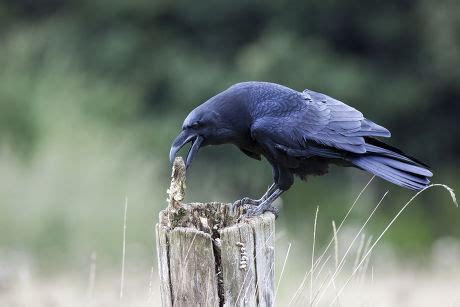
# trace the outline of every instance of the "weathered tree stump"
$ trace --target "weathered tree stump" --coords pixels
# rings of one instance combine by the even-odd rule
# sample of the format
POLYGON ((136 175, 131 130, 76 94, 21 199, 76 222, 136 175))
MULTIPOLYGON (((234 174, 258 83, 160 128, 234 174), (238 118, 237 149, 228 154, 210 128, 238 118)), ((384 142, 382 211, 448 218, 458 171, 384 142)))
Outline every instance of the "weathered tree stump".
POLYGON ((176 158, 173 167, 171 185, 168 191, 168 207, 160 213, 159 222, 156 226, 156 236, 162 305, 167 306, 274 306, 274 246, 275 216, 269 212, 250 219, 243 218, 238 222, 242 212, 230 213, 228 204, 214 202, 182 204, 185 188, 185 166, 182 158, 176 158))

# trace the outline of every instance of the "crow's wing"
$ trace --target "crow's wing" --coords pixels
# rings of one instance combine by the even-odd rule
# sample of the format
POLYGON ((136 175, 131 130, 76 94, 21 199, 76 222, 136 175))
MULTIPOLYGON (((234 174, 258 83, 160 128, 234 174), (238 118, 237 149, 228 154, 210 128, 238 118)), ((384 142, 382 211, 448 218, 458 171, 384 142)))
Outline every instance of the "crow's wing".
POLYGON ((364 136, 369 136, 390 137, 390 132, 385 128, 380 126, 365 118, 362 113, 338 100, 323 94, 308 90, 304 90, 302 94, 306 103, 305 111, 300 117, 304 121, 298 123, 300 131, 306 141, 310 140, 321 144, 356 153, 366 153, 364 136))
MULTIPOLYGON (((361 112, 329 96, 308 90, 305 90, 302 94, 303 101, 295 103, 296 107, 291 110, 277 116, 273 114, 261 118, 256 121, 253 126, 254 133, 259 135, 262 133, 278 146, 276 147, 285 151, 290 150, 292 154, 297 150, 307 149, 312 150, 326 150, 327 153, 319 152, 322 156, 327 155, 335 149, 356 153, 366 153, 364 136, 369 136, 390 137, 390 132, 385 128, 380 126, 365 118, 361 112), (328 150, 329 147, 332 151, 328 150)), ((300 156, 300 151, 296 153, 300 156)))

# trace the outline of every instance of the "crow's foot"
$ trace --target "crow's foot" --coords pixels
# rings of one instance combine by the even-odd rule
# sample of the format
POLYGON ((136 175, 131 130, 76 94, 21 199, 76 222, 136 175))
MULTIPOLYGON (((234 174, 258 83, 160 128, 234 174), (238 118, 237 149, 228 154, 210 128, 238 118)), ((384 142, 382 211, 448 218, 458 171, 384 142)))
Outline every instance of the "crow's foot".
POLYGON ((274 214, 277 219, 280 212, 278 208, 277 208, 269 201, 263 198, 259 199, 252 199, 248 197, 243 198, 238 200, 233 203, 230 207, 231 213, 232 211, 234 215, 238 210, 238 209, 242 207, 244 213, 242 215, 239 219, 239 221, 244 217, 248 218, 256 216, 268 211, 274 214))
POLYGON ((236 201, 232 204, 230 206, 230 211, 231 211, 233 215, 237 212, 240 207, 246 208, 260 205, 262 202, 262 200, 256 200, 246 197, 236 201))
POLYGON ((275 218, 278 218, 279 214, 279 209, 273 205, 272 204, 268 204, 266 205, 262 203, 261 205, 255 206, 247 207, 245 211, 244 216, 248 218, 250 217, 254 217, 262 214, 265 212, 272 212, 275 216, 275 218))
POLYGON ((259 205, 262 201, 263 200, 256 200, 246 197, 243 198, 234 202, 232 206, 235 209, 240 207, 244 205, 250 205, 255 206, 259 205))
POLYGON ((278 218, 280 213, 280 209, 273 205, 272 205, 268 207, 266 211, 272 212, 275 216, 275 220, 276 219, 278 218))
POLYGON ((245 217, 251 217, 259 215, 267 211, 273 212, 277 218, 279 211, 277 208, 273 206, 273 202, 285 191, 277 188, 272 194, 262 201, 259 205, 250 207, 249 208, 245 208, 246 210, 244 214, 245 217))

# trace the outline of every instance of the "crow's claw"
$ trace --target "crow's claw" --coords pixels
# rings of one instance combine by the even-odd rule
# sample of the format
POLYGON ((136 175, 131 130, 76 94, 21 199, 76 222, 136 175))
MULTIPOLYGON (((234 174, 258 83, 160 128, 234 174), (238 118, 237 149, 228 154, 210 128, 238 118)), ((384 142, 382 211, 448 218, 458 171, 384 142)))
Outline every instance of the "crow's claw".
POLYGON ((245 204, 252 205, 258 205, 262 202, 259 200, 252 199, 248 197, 245 197, 240 200, 239 200, 235 202, 240 202, 242 206, 243 205, 245 204))
POLYGON ((260 205, 258 206, 254 206, 246 208, 244 215, 246 218, 253 217, 263 214, 265 212, 272 212, 275 216, 276 219, 279 215, 279 209, 276 207, 272 205, 271 205, 267 207, 260 205))
POLYGON ((245 206, 247 199, 250 199, 248 198, 245 198, 238 200, 232 203, 229 207, 231 214, 231 215, 235 215, 237 213, 238 209, 244 206, 245 206))
POLYGON ((256 200, 246 197, 243 198, 234 202, 231 206, 231 210, 234 214, 235 213, 237 209, 243 206, 256 206, 260 204, 261 202, 260 200, 256 200))
POLYGON ((275 215, 275 219, 277 219, 278 218, 280 213, 280 209, 272 205, 265 211, 267 211, 271 212, 275 215))
POLYGON ((272 212, 277 219, 279 215, 279 209, 271 204, 267 199, 263 198, 256 200, 246 197, 236 201, 231 205, 230 210, 234 216, 236 212, 241 207, 244 213, 240 216, 239 221, 244 217, 248 218, 251 217, 257 216, 267 211, 272 212))

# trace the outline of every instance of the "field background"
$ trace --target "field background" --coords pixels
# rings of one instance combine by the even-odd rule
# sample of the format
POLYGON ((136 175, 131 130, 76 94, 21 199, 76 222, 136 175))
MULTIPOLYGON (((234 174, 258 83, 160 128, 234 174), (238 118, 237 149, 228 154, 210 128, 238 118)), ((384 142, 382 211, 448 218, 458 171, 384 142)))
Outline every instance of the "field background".
MULTIPOLYGON (((455 0, 377 1, 225 1, 126 1, 0 0, 0 306, 113 306, 114 302, 126 306, 155 306, 159 299, 153 231, 159 210, 164 207, 170 171, 167 157, 170 145, 190 109, 238 81, 257 80, 277 82, 299 90, 306 88, 326 93, 360 109, 370 119, 393 131, 390 143, 428 163, 434 171, 433 182, 460 188, 460 130, 458 123, 460 108, 460 2, 455 0), (122 251, 123 209, 128 199, 124 298, 119 300, 122 251)), ((448 192, 437 187, 422 193, 392 226, 372 252, 371 261, 343 292, 338 305, 389 306, 460 306, 460 211, 453 206, 448 192)), ((301 283, 304 272, 310 268, 315 211, 319 205, 316 242, 317 256, 332 237, 332 221, 339 223, 371 176, 358 170, 332 167, 328 176, 298 182, 282 199, 282 212, 277 224, 277 278, 282 278, 277 299, 281 306, 289 302, 301 283), (281 273, 290 243, 291 249, 281 273)), ((248 159, 231 146, 202 149, 188 176, 187 201, 214 200, 231 201, 244 196, 258 197, 270 183, 271 173, 267 163, 248 159)), ((367 187, 338 235, 339 255, 343 255, 359 230, 386 190, 390 191, 370 221, 351 248, 344 270, 334 283, 337 288, 346 281, 360 253, 360 241, 374 240, 414 193, 375 179, 367 187)), ((314 283, 313 291, 334 270, 334 252, 314 283)), ((309 284, 304 293, 309 301, 309 284)))

